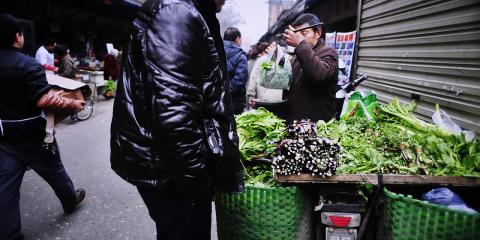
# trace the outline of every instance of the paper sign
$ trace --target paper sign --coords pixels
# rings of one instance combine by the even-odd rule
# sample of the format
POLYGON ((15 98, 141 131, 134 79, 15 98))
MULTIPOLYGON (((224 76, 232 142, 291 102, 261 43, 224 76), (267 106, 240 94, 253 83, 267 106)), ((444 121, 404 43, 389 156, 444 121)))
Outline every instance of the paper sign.
POLYGON ((355 49, 356 31, 352 31, 354 32, 337 32, 336 35, 336 39, 335 48, 337 52, 339 59, 343 60, 346 66, 346 71, 347 75, 350 79, 350 74, 351 70, 354 51, 355 49))
POLYGON ((111 53, 113 51, 114 47, 112 43, 106 43, 107 53, 111 53))

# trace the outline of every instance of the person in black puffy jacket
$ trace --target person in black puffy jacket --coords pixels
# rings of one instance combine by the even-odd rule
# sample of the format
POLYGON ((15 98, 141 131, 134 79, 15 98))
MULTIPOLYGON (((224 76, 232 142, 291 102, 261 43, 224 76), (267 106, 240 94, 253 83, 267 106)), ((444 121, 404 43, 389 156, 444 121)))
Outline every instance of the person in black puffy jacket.
POLYGON ((131 26, 129 43, 125 50, 122 61, 122 73, 118 82, 111 128, 111 167, 119 176, 136 186, 148 209, 150 215, 157 224, 157 239, 210 239, 210 228, 211 204, 213 191, 232 193, 240 193, 244 191, 243 175, 238 146, 238 139, 230 94, 225 52, 216 13, 224 5, 224 0, 147 0, 142 6, 131 26))
POLYGON ((225 49, 227 56, 227 68, 229 73, 230 79, 230 89, 232 96, 232 100, 235 114, 241 114, 244 110, 246 106, 246 86, 248 78, 248 63, 247 54, 240 48, 241 42, 241 34, 238 29, 233 27, 228 27, 224 34, 224 41, 225 49))

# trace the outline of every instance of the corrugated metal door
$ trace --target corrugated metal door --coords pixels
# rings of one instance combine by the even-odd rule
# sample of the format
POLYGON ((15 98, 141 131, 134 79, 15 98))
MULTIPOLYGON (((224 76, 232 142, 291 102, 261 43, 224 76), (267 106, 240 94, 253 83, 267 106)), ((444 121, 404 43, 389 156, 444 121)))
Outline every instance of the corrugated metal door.
POLYGON ((363 2, 361 12, 357 74, 364 73, 369 74, 369 80, 362 85, 377 92, 380 101, 389 101, 395 96, 404 102, 409 102, 414 98, 417 102, 417 113, 421 118, 430 119, 437 103, 452 116, 455 121, 463 127, 480 133, 480 0, 372 0, 363 2))

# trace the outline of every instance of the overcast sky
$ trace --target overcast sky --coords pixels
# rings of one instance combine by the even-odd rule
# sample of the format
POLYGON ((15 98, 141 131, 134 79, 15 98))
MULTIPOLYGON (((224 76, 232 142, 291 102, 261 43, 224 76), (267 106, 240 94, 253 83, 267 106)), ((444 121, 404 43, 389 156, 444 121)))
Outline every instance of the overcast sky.
POLYGON ((236 26, 241 32, 243 37, 243 41, 242 48, 247 51, 248 51, 250 45, 256 43, 261 36, 268 30, 268 16, 269 16, 267 0, 227 0, 225 8, 232 4, 234 11, 238 13, 244 20, 244 24, 236 26))

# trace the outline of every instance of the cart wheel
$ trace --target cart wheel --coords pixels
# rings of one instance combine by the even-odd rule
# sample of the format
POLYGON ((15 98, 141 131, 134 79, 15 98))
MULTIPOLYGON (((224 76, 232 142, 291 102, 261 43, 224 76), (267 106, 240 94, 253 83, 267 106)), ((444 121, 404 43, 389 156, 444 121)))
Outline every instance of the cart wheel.
POLYGON ((93 104, 94 106, 93 98, 89 97, 91 98, 86 99, 86 103, 83 110, 77 113, 76 115, 76 119, 79 121, 83 121, 88 119, 92 116, 94 107, 93 104))

